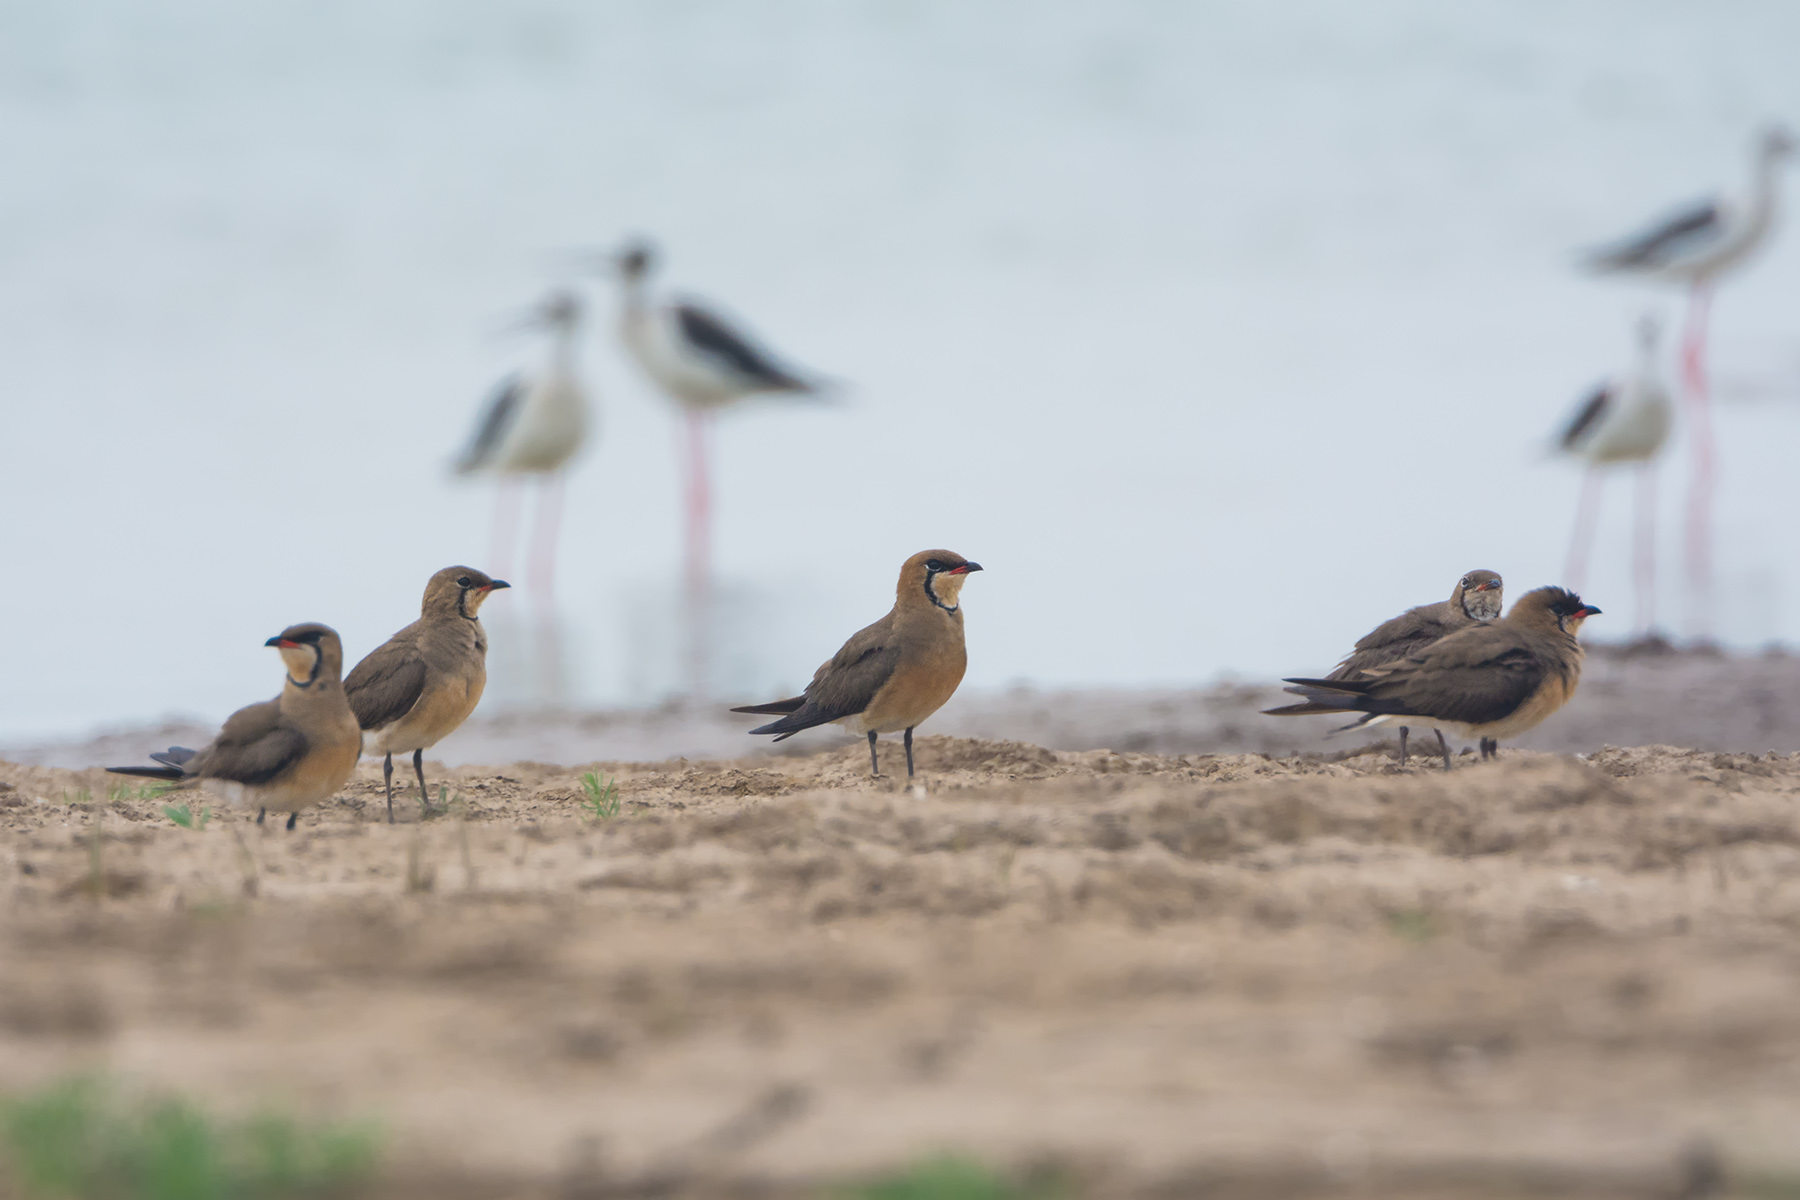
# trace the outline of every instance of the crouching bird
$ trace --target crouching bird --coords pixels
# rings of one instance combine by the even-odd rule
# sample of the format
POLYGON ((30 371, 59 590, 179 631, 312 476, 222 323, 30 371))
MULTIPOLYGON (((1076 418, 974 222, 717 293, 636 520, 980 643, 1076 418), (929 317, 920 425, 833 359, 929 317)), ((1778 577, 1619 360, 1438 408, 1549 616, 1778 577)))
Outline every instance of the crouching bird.
POLYGON ((479 609, 491 592, 511 586, 472 568, 454 565, 435 572, 426 585, 419 619, 404 628, 358 663, 343 684, 349 703, 365 735, 365 752, 384 755, 383 771, 387 794, 388 823, 393 824, 393 754, 412 752, 423 812, 431 808, 421 765, 423 752, 458 728, 473 712, 485 690, 486 633, 478 618, 479 609))
POLYGON ((176 746, 149 756, 163 766, 107 768, 113 773, 205 785, 234 805, 259 807, 258 824, 268 809, 290 812, 285 828, 294 829, 299 811, 327 800, 346 783, 361 753, 362 732, 347 700, 341 680, 343 653, 338 633, 322 624, 293 625, 264 644, 278 649, 286 667, 286 678, 278 698, 242 708, 229 717, 213 741, 198 751, 176 746))
MULTIPOLYGON (((1288 679, 1288 691, 1306 698, 1304 703, 1264 711, 1270 715, 1303 715, 1319 713, 1360 713, 1364 716, 1346 729, 1391 722, 1435 728, 1480 741, 1482 759, 1495 755, 1499 739, 1529 731, 1567 703, 1577 688, 1584 656, 1577 634, 1584 619, 1601 611, 1567 589, 1543 586, 1521 597, 1504 619, 1474 625, 1440 639, 1416 653, 1379 666, 1365 668, 1360 677, 1341 679, 1288 679)), ((1452 767, 1447 745, 1442 749, 1445 769, 1452 767)))
MULTIPOLYGON (((1443 637, 1481 621, 1488 621, 1500 617, 1504 585, 1499 573, 1477 569, 1460 577, 1448 600, 1415 607, 1382 624, 1354 644, 1353 651, 1325 677, 1334 680, 1360 678, 1364 670, 1415 654, 1443 637)), ((1398 727, 1400 764, 1406 764, 1409 727, 1403 724, 1398 727)), ((1441 730, 1436 731, 1441 753, 1449 753, 1441 730)))
POLYGON ((912 730, 949 700, 964 676, 967 661, 959 596, 967 575, 983 567, 947 550, 926 550, 912 556, 901 567, 894 606, 887 615, 852 636, 831 660, 820 666, 800 697, 731 709, 735 713, 784 714, 780 719, 750 730, 753 735, 774 734, 777 742, 808 728, 833 722, 868 737, 872 775, 880 777, 876 746, 877 734, 903 731, 908 777, 914 774, 912 730))

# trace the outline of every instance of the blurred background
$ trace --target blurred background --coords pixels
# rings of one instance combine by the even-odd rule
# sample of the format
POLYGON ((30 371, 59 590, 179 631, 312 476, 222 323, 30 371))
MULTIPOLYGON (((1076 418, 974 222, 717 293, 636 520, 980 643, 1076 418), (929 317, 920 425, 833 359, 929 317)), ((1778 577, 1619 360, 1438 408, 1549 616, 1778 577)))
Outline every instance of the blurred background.
MULTIPOLYGON (((0 742, 180 713, 211 719, 273 691, 275 667, 259 644, 290 621, 327 620, 357 658, 413 617, 428 573, 453 561, 485 566, 494 486, 449 472, 496 380, 543 357, 541 339, 495 333, 551 284, 572 282, 567 254, 644 233, 664 250, 662 281, 718 301, 793 360, 848 385, 836 406, 754 403, 723 416, 717 438, 718 697, 761 697, 799 687, 848 634, 885 611, 904 556, 944 545, 987 566, 966 592, 971 687, 1175 686, 1323 669, 1379 619, 1444 596, 1465 569, 1501 570, 1512 594, 1558 580, 1581 474, 1547 450, 1579 394, 1630 361, 1632 321, 1649 308, 1678 321, 1679 293, 1580 276, 1573 254, 1746 176, 1750 141, 1766 122, 1800 120, 1800 8, 1782 3, 1076 3, 405 3, 168 3, 0 6, 0 361, 0 496, 8 558, 0 742)), ((556 605, 565 704, 651 706, 677 693, 681 543, 678 418, 618 350, 616 286, 590 279, 581 357, 598 423, 569 476, 556 605)), ((1800 238, 1789 229, 1720 292, 1712 364, 1721 459, 1718 634, 1740 649, 1800 637, 1800 531, 1789 486, 1800 433, 1800 238)), ((1629 633, 1628 491, 1611 491, 1587 588, 1599 637, 1629 633)), ((490 603, 500 708, 542 700, 528 669, 499 661, 526 642, 531 598, 514 591, 490 603)), ((1678 520, 1685 456, 1672 453, 1662 479, 1664 616, 1680 633, 1678 520)))

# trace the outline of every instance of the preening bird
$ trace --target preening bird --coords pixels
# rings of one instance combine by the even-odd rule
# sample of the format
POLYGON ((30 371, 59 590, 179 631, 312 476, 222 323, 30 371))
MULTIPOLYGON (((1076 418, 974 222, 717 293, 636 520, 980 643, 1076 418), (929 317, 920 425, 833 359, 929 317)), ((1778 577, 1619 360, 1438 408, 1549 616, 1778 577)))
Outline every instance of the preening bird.
MULTIPOLYGON (((1349 728, 1399 722, 1445 730, 1469 739, 1479 739, 1483 759, 1496 754, 1498 741, 1531 730, 1569 701, 1578 686, 1584 655, 1577 634, 1586 618, 1601 612, 1567 589, 1546 586, 1524 594, 1502 620, 1474 624, 1398 661, 1368 670, 1356 679, 1285 679, 1306 702, 1265 711, 1270 715, 1306 715, 1318 713, 1361 713, 1363 717, 1349 728)), ((1446 771, 1452 766, 1447 745, 1442 756, 1446 771)))
POLYGON ((1686 520, 1686 557, 1692 619, 1699 634, 1710 636, 1712 580, 1712 505, 1716 484, 1716 450, 1711 426, 1705 365, 1708 318, 1713 287, 1719 278, 1748 259, 1766 242, 1778 216, 1780 167, 1796 150, 1795 138, 1783 128, 1764 129, 1754 146, 1751 184, 1743 198, 1712 198, 1679 210, 1628 239, 1589 253, 1583 261, 1591 271, 1626 275, 1687 287, 1689 298, 1682 348, 1683 379, 1688 408, 1692 468, 1686 520))
POLYGON ((967 663, 960 591, 969 574, 984 568, 948 550, 926 550, 912 556, 901 567, 894 606, 887 615, 853 635, 832 659, 820 666, 802 695, 770 703, 733 708, 733 713, 782 714, 780 719, 751 730, 751 734, 774 735, 777 742, 805 729, 833 722, 868 737, 872 775, 880 777, 876 735, 903 731, 908 777, 914 774, 912 742, 914 728, 947 702, 962 680, 967 663))
POLYGON ((493 563, 503 571, 510 566, 520 484, 528 476, 540 480, 535 525, 526 577, 538 605, 552 605, 557 534, 562 507, 565 469, 584 444, 590 424, 588 392, 579 375, 575 359, 576 334, 583 314, 580 300, 570 292, 554 291, 522 319, 521 327, 545 330, 550 336, 548 358, 536 374, 515 374, 502 381, 489 401, 471 440, 455 463, 458 475, 489 474, 500 476, 493 530, 493 563))
MULTIPOLYGON (((1328 679, 1357 679, 1367 669, 1383 666, 1418 652, 1447 635, 1475 623, 1500 617, 1504 585, 1499 573, 1479 569, 1461 576, 1447 601, 1415 607, 1382 624, 1354 644, 1353 651, 1330 672, 1328 679)), ((1406 764, 1409 727, 1403 724, 1399 726, 1399 763, 1406 764)), ((1440 729, 1436 732, 1441 752, 1449 753, 1440 729)))
POLYGON ((657 254, 648 241, 634 240, 617 252, 591 256, 587 262, 617 276, 623 291, 618 333, 628 354, 656 388, 683 411, 686 443, 683 456, 685 527, 684 590, 687 604, 689 689, 697 699, 705 694, 709 669, 706 629, 711 592, 711 512, 713 491, 708 446, 710 423, 714 413, 753 396, 814 397, 822 392, 821 384, 779 358, 752 335, 700 300, 681 296, 655 297, 649 280, 656 268, 657 254))
POLYGON ((259 807, 258 824, 267 808, 291 813, 285 828, 293 830, 300 810, 327 800, 347 782, 361 753, 362 733, 346 699, 341 678, 343 655, 338 633, 323 624, 293 625, 264 644, 278 649, 287 671, 279 697, 242 708, 229 717, 214 740, 199 751, 176 747, 149 756, 163 766, 107 768, 114 773, 206 786, 233 805, 259 807))
POLYGON ((471 715, 485 690, 487 637, 477 614, 490 593, 511 586, 469 567, 451 566, 434 573, 425 588, 420 617, 360 661, 345 680, 344 689, 364 736, 364 752, 383 755, 389 824, 393 823, 393 755, 411 752, 419 786, 422 813, 431 808, 421 765, 423 752, 453 732, 471 715))
POLYGON ((1655 624, 1655 467, 1672 425, 1672 403, 1656 362, 1658 327, 1655 319, 1646 317, 1638 327, 1638 360, 1632 370, 1595 388, 1584 400, 1563 431, 1558 444, 1564 453, 1587 460, 1587 466, 1565 573, 1571 587, 1582 588, 1598 515, 1604 469, 1621 465, 1635 465, 1637 474, 1634 550, 1634 581, 1637 594, 1637 630, 1647 635, 1655 624))

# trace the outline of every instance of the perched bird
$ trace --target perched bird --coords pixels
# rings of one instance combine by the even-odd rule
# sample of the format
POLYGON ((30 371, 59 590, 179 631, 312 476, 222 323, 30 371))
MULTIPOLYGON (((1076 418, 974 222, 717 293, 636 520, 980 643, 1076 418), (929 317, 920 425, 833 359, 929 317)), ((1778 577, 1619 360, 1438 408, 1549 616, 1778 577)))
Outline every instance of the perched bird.
POLYGON ((1712 198, 1686 207, 1627 239, 1586 254, 1585 267, 1601 273, 1630 275, 1656 282, 1676 284, 1688 288, 1689 298, 1682 357, 1692 459, 1686 526, 1686 557, 1692 619, 1700 635, 1710 636, 1712 579, 1712 503, 1716 485, 1716 450, 1710 420, 1705 361, 1708 316, 1714 283, 1724 274, 1743 263, 1766 242, 1777 217, 1779 168, 1797 149, 1795 138, 1783 128, 1769 127, 1760 134, 1753 151, 1752 180, 1746 196, 1740 199, 1712 198))
MULTIPOLYGON (((1325 677, 1331 680, 1360 678, 1366 669, 1383 666, 1418 652, 1443 637, 1477 622, 1492 620, 1500 616, 1504 585, 1499 573, 1475 569, 1459 579, 1448 600, 1416 607, 1382 624, 1354 644, 1353 652, 1325 677)), ((1409 728, 1403 724, 1399 728, 1399 761, 1406 764, 1409 728)), ((1441 751, 1448 753, 1441 730, 1437 731, 1441 751)))
POLYGON ((947 550, 926 550, 912 556, 901 567, 894 606, 887 615, 853 635, 832 659, 820 666, 801 696, 764 704, 733 708, 733 713, 784 714, 780 719, 751 730, 752 734, 774 734, 777 741, 821 724, 836 723, 850 731, 867 734, 873 776, 880 776, 876 746, 877 734, 903 731, 908 777, 914 775, 912 730, 947 702, 962 680, 967 663, 959 595, 968 574, 984 568, 947 550))
MULTIPOLYGON (((1305 703, 1265 711, 1270 715, 1301 715, 1328 712, 1365 713, 1352 729, 1391 721, 1437 728, 1480 741, 1482 758, 1494 756, 1499 739, 1529 731, 1568 702, 1578 685, 1584 653, 1577 636, 1584 619, 1601 611, 1561 587, 1543 587, 1524 594, 1502 620, 1478 623, 1451 634, 1396 662, 1370 669, 1357 679, 1288 679, 1289 691, 1305 698, 1305 703)), ((1446 771, 1452 766, 1447 745, 1442 755, 1446 771)))
POLYGON ((426 585, 419 618, 361 660, 344 681, 344 690, 364 736, 364 752, 383 755, 389 824, 393 824, 393 754, 411 752, 420 789, 422 812, 430 808, 422 767, 422 753, 459 727, 476 708, 485 688, 487 637, 477 613, 491 592, 511 586, 472 568, 454 565, 435 572, 426 585))
POLYGON ((348 780, 361 753, 362 735, 341 683, 343 653, 338 633, 322 624, 293 625, 264 644, 278 649, 288 672, 279 697, 243 708, 228 718, 217 737, 199 752, 176 746, 150 757, 164 766, 107 768, 114 773, 209 786, 235 805, 259 807, 258 824, 267 808, 291 813, 285 827, 293 830, 300 810, 327 800, 348 780))
POLYGON ((1587 460, 1587 467, 1565 574, 1571 588, 1582 588, 1598 514, 1603 469, 1630 463, 1637 468, 1634 576, 1637 593, 1637 629, 1647 635, 1655 624, 1654 585, 1655 464, 1668 438, 1672 421, 1672 402, 1656 365, 1658 325, 1648 316, 1639 325, 1639 357, 1633 370, 1599 385, 1584 400, 1559 437, 1559 448, 1566 454, 1587 460))
POLYGON ((551 334, 548 360, 536 375, 514 374, 503 381, 490 399, 473 436, 455 464, 458 475, 489 474, 501 476, 493 528, 493 563, 503 570, 510 564, 518 495, 517 486, 524 476, 536 476, 540 481, 534 534, 530 550, 527 578, 537 603, 546 607, 552 604, 557 533, 563 498, 565 468, 582 447, 589 428, 589 399, 575 363, 575 339, 582 315, 581 301, 571 293, 554 291, 524 317, 520 327, 546 330, 551 334))
POLYGON ((617 252, 588 256, 586 262, 618 277, 624 293, 618 332, 629 355, 651 382, 683 411, 685 422, 684 476, 685 538, 684 590, 686 606, 688 688, 696 700, 705 697, 710 657, 706 631, 711 592, 711 473, 707 443, 713 414, 749 397, 763 395, 811 397, 823 394, 822 384, 783 362, 754 337, 699 300, 683 297, 655 298, 650 292, 650 277, 656 267, 656 252, 648 242, 634 239, 617 252))

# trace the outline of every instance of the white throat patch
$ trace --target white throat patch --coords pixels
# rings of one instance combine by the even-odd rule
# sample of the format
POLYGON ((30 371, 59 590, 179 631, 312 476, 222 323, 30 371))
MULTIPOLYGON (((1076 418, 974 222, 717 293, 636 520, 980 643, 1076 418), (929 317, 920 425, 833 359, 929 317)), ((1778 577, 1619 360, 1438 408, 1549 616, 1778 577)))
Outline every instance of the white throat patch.
POLYGON ((937 573, 930 578, 926 585, 942 606, 953 609, 958 607, 960 591, 967 578, 966 574, 937 573))
POLYGON ((279 647, 279 652, 286 666, 288 675, 291 681, 302 686, 309 684, 313 678, 319 658, 319 650, 311 645, 302 643, 291 647, 279 647))

